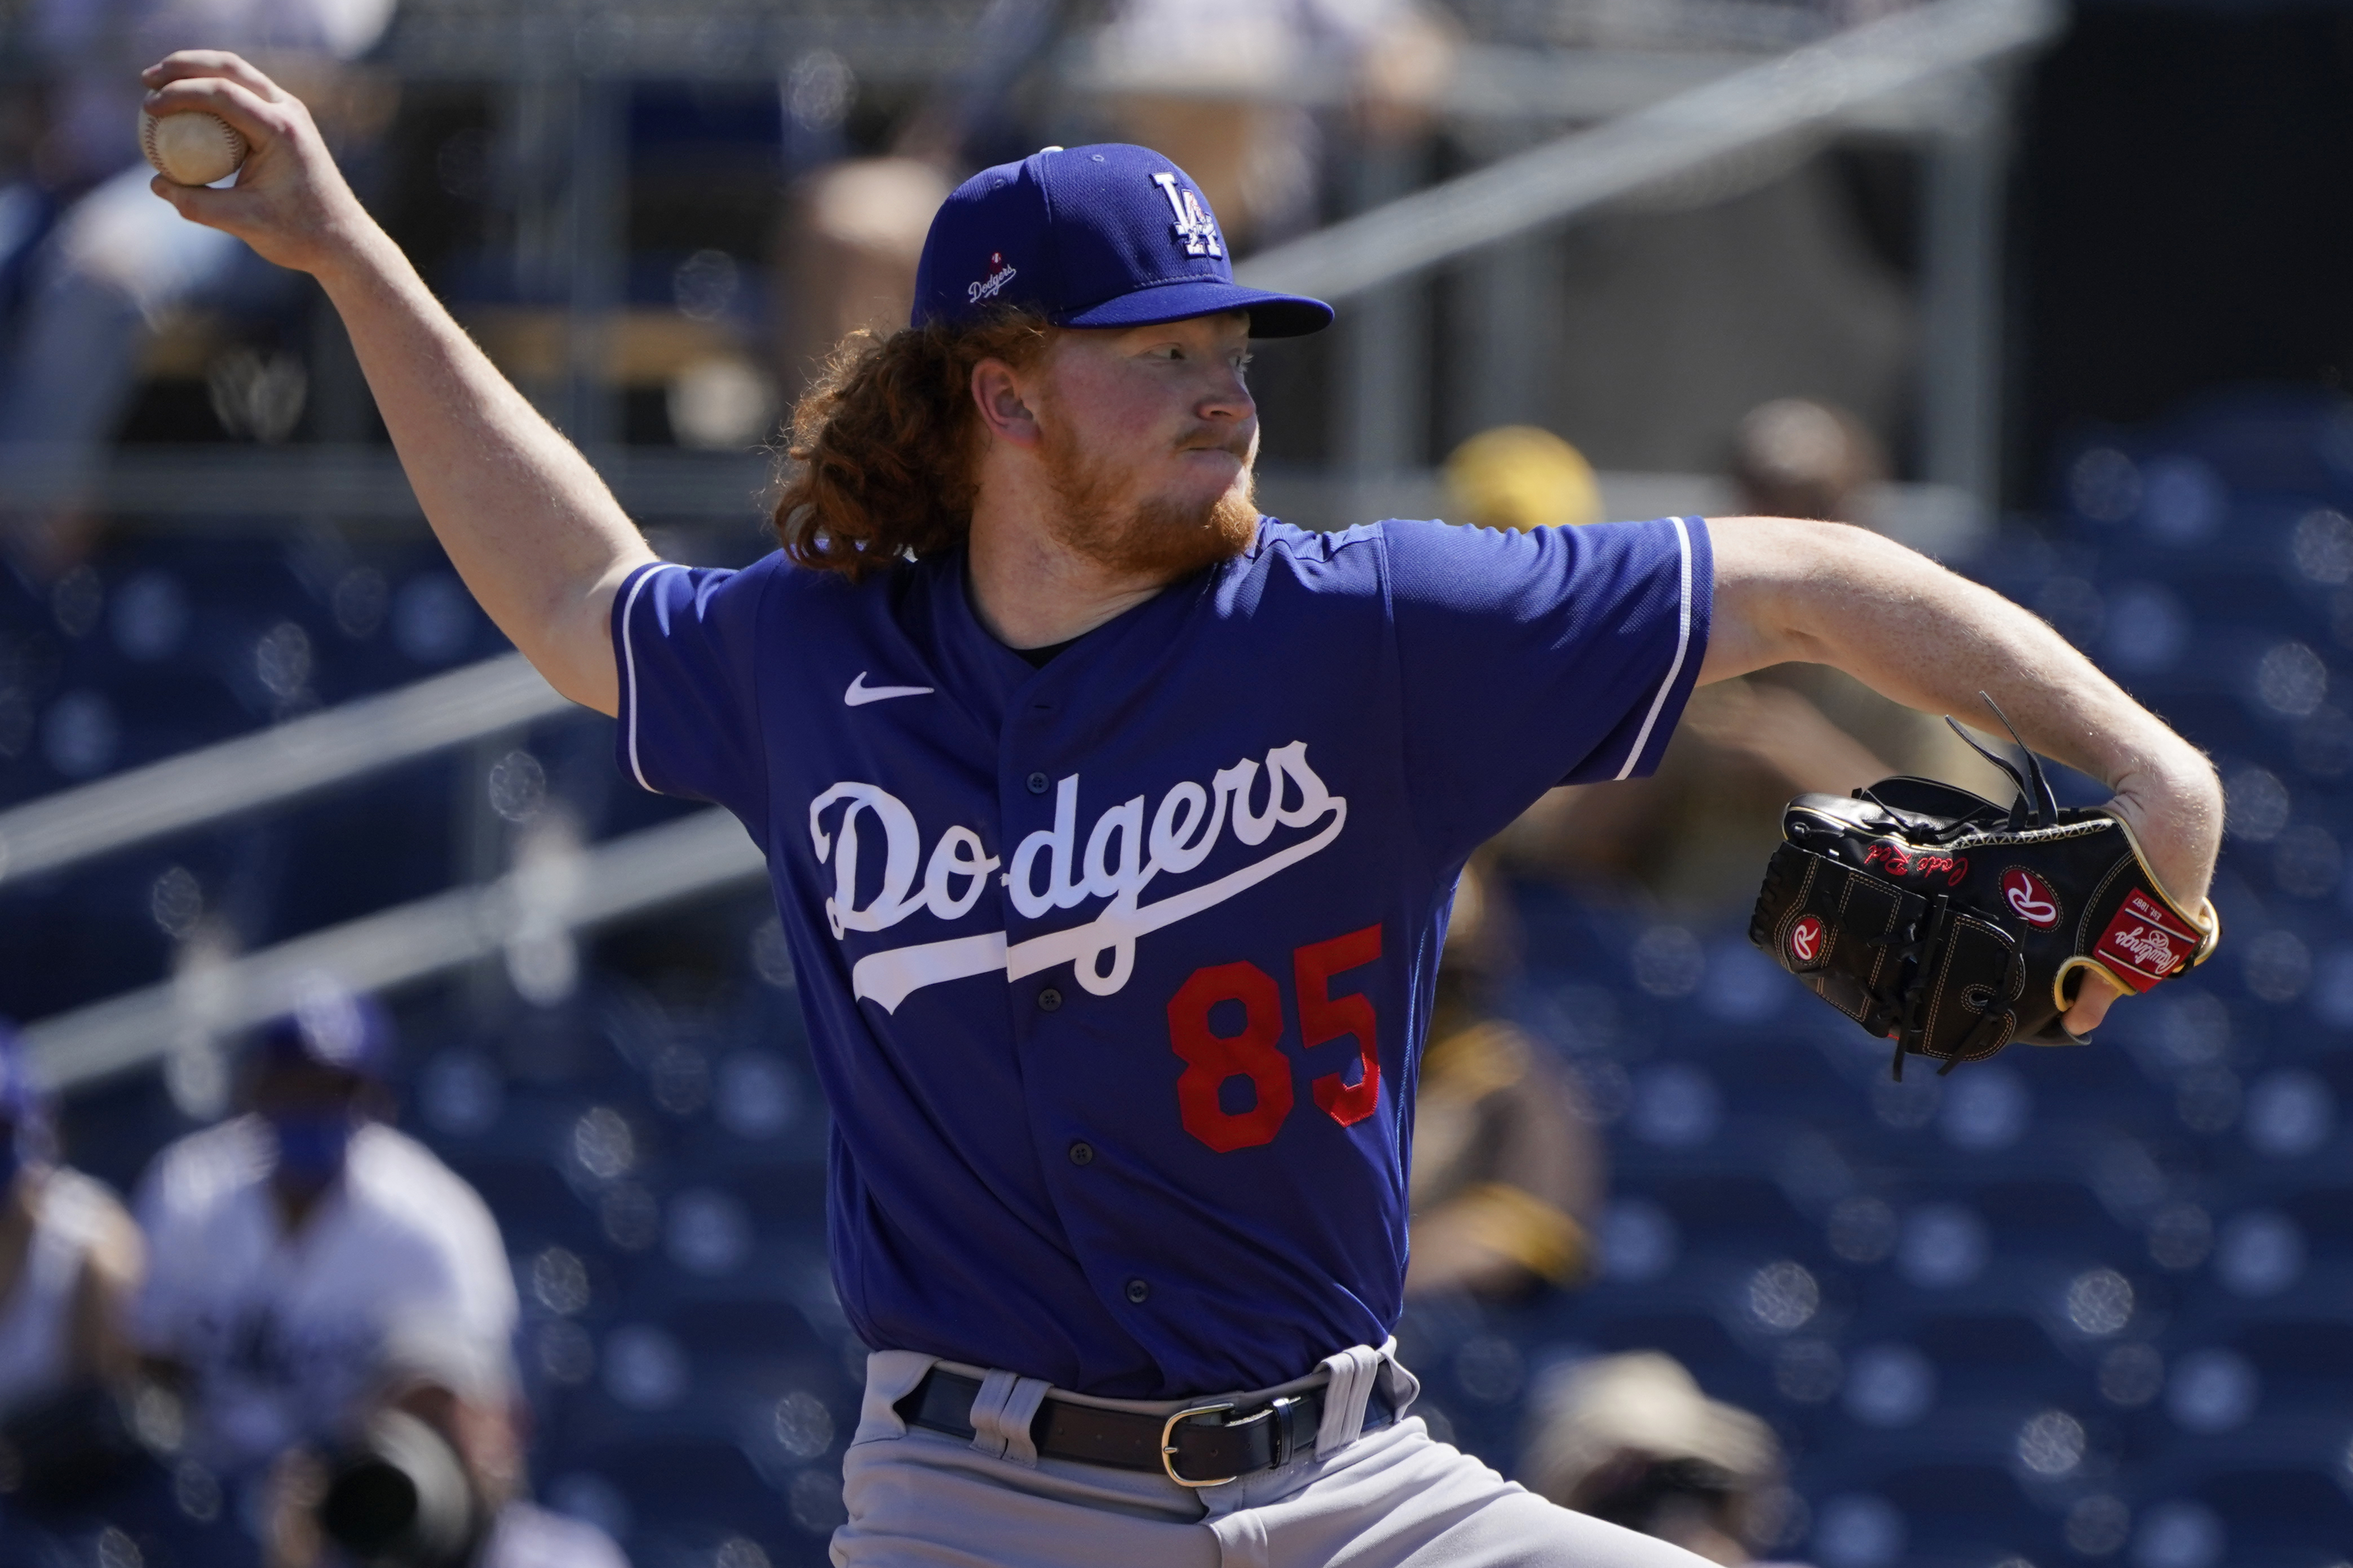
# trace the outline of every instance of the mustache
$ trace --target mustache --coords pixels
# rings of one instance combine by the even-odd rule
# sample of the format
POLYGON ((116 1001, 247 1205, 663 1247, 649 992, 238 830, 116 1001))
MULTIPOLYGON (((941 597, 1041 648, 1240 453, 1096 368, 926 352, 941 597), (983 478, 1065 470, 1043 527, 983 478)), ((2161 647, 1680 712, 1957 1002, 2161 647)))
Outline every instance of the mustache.
POLYGON ((1220 451, 1228 453, 1247 465, 1250 462, 1256 444, 1256 428, 1222 429, 1205 426, 1176 442, 1175 450, 1180 453, 1198 451, 1220 451))

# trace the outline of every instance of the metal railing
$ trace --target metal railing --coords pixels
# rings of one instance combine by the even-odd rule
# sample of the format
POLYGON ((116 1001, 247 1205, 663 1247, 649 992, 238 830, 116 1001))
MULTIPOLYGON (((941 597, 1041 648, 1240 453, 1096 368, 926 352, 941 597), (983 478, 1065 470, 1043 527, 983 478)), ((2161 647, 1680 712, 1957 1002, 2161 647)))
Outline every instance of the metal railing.
POLYGON ((208 1050, 219 1039, 286 1013, 322 977, 353 990, 382 991, 497 955, 517 942, 546 942, 754 880, 764 869, 760 855, 732 815, 713 809, 617 838, 592 849, 536 859, 487 886, 463 887, 308 934, 233 960, 195 963, 169 980, 39 1021, 24 1032, 37 1074, 53 1089, 72 1090, 158 1062, 175 1050, 208 1050))
POLYGON ((2063 26, 2066 11, 2056 0, 1943 0, 1936 5, 1900 14, 1687 89, 1588 130, 1579 131, 1255 256, 1236 268, 1238 280, 1259 287, 1343 300, 1691 172, 1726 155, 1831 121, 1863 105, 1900 95, 2046 41, 2063 26))
POLYGON ((52 795, 0 813, 0 889, 18 884, 88 858, 114 852, 178 831, 343 784, 406 762, 573 710, 519 654, 505 656, 52 795))

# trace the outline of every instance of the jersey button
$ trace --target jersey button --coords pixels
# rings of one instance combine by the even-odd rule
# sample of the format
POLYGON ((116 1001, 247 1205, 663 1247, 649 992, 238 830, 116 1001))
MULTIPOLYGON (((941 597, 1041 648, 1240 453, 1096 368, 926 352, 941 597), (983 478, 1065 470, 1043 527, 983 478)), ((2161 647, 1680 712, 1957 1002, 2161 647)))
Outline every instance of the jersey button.
POLYGON ((1125 1288, 1125 1296, 1131 1303, 1141 1305, 1148 1299, 1150 1289, 1147 1283, 1139 1278, 1127 1281, 1125 1288))
POLYGON ((1056 988, 1050 986, 1041 989, 1037 997, 1037 1005, 1040 1010, 1048 1012, 1057 1011, 1064 1004, 1061 993, 1056 988))
POLYGON ((1074 1165, 1084 1166, 1092 1164, 1096 1153, 1091 1144, 1082 1141, 1071 1142, 1068 1152, 1069 1159, 1074 1165))
POLYGON ((1028 775, 1026 782, 1028 790, 1034 795, 1044 795, 1050 786, 1050 781, 1043 772, 1033 772, 1028 775))

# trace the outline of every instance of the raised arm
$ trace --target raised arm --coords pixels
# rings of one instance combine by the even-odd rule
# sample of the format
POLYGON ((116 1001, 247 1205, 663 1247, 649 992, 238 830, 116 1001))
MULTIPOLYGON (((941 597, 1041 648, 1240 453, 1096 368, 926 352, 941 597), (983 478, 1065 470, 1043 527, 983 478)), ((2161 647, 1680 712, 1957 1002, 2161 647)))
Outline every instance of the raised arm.
MULTIPOLYGON (((2034 749, 2104 782, 2114 793, 2112 808, 2130 824, 2165 889, 2194 907, 2207 893, 2222 830, 2222 791, 2205 756, 2116 686, 2037 616, 1915 552, 1858 527, 1761 517, 1709 521, 1715 564, 1715 608, 1700 681, 1722 680, 1768 665, 1792 660, 1835 665, 1894 700, 2000 733, 2000 723, 1977 695, 1989 693, 2034 749)), ((2097 1024, 2117 993, 2097 975, 2089 977, 2066 1023, 2079 1034, 2097 1024)))
POLYGON ((238 56, 215 51, 182 51, 143 73, 150 113, 209 110, 241 131, 251 149, 234 188, 188 188, 157 178, 154 189, 188 218, 240 237, 267 260, 315 276, 339 310, 399 457, 432 527, 476 599, 554 687, 569 699, 608 714, 617 710, 617 683, 607 625, 612 595, 628 572, 655 556, 587 461, 502 376, 449 315, 343 181, 304 106, 238 56))

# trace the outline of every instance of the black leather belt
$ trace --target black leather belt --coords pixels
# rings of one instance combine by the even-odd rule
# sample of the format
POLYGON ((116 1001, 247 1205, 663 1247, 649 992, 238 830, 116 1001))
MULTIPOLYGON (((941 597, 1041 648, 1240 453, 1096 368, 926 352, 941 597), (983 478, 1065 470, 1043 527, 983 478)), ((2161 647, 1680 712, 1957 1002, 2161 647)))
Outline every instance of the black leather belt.
MULTIPOLYGON (((1195 1489, 1217 1486, 1276 1467, 1314 1449, 1327 1391, 1320 1386, 1249 1408, 1219 1402, 1189 1406, 1165 1416, 1105 1408, 1046 1396, 1030 1424, 1031 1443, 1041 1456, 1136 1471, 1163 1473, 1178 1485, 1195 1489)), ((935 1366, 892 1407, 908 1425, 968 1440, 976 1435, 970 1414, 982 1382, 935 1366)), ((1394 1409, 1377 1388, 1367 1403, 1364 1431, 1379 1429, 1394 1419, 1394 1409)))

